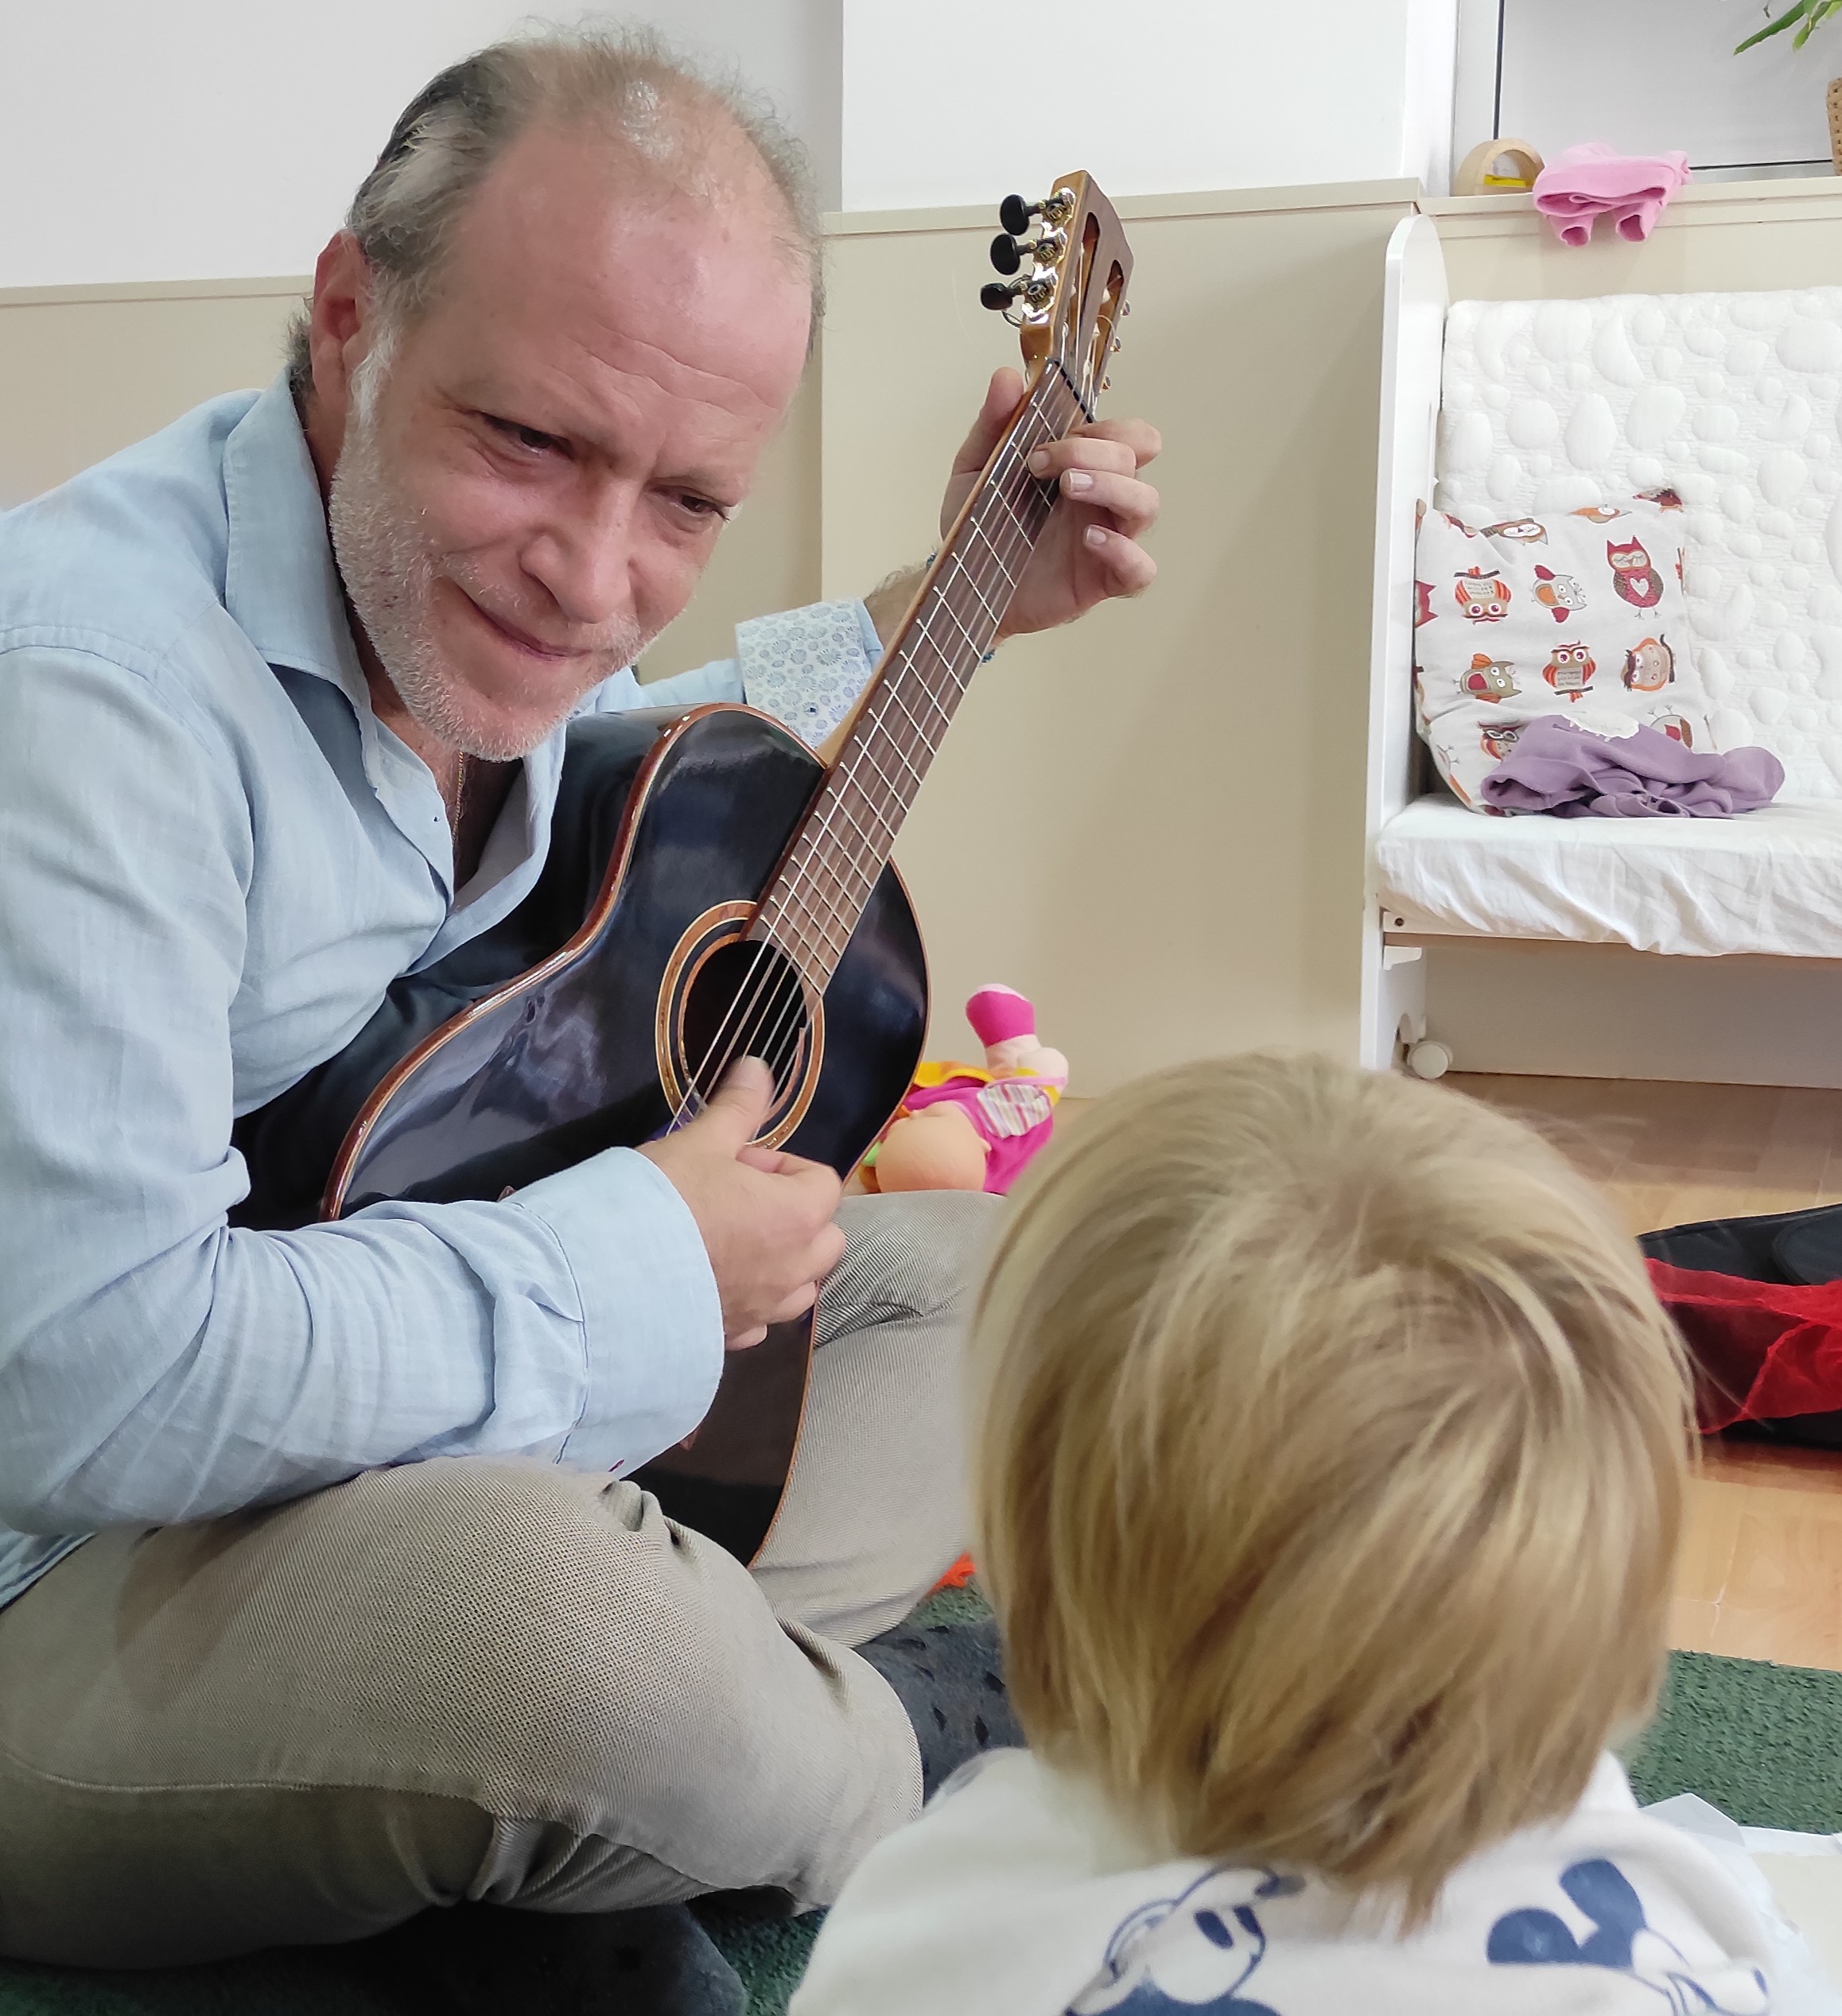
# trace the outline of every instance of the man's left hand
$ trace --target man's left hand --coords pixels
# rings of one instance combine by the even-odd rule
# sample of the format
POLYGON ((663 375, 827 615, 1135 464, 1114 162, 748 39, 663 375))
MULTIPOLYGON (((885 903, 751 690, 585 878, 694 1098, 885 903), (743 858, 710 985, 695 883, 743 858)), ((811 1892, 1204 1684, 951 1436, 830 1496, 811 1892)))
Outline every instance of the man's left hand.
MULTIPOLYGON (((1144 421, 1108 419, 1082 426, 1032 456, 1032 473, 1057 482, 1063 499, 1026 566, 999 632, 1001 639, 1071 622, 1102 600, 1141 593, 1156 574, 1156 563, 1138 542, 1155 522, 1160 506, 1157 491, 1137 475, 1160 452, 1162 441, 1156 429, 1144 421)), ((1014 369, 1001 369, 993 376, 982 409, 955 459, 942 509, 942 534, 950 527, 1023 394, 1023 380, 1014 369)))

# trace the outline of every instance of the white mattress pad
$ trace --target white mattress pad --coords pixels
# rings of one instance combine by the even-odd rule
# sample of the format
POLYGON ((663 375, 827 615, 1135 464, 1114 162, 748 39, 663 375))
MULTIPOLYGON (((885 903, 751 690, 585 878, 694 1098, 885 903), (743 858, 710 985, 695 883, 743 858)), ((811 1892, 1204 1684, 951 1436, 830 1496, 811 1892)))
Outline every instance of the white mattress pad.
POLYGON ((1717 747, 1762 743, 1786 763, 1789 796, 1842 800, 1842 289, 1827 286, 1789 292, 1616 297, 1588 300, 1455 303, 1448 316, 1436 502, 1462 515, 1539 515, 1673 486, 1685 502, 1688 558, 1685 576, 1696 662, 1707 690, 1717 747))
POLYGON ((1375 843, 1377 891, 1391 928, 1513 938, 1625 944, 1645 951, 1696 957, 1747 954, 1842 958, 1842 802, 1791 798, 1734 818, 1619 819, 1479 816, 1443 792, 1415 800, 1384 826, 1375 843))

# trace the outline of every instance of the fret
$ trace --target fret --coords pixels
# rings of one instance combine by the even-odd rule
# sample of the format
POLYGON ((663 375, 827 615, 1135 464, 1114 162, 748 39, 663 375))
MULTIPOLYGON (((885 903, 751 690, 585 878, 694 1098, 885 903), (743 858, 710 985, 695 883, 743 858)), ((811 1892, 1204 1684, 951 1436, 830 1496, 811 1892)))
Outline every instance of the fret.
POLYGON ((990 622, 994 635, 999 620, 979 589, 977 582, 968 577, 967 585, 979 604, 981 611, 990 622))
POLYGON ((944 612, 960 633, 962 639, 976 651, 981 651, 985 647, 984 641, 975 638, 960 621, 950 604, 944 606, 944 612))
POLYGON ((841 791, 826 806, 817 837, 835 850, 842 849, 842 860, 824 864, 840 886, 840 894, 848 891, 854 878, 862 873, 866 858, 870 863, 872 880, 892 845, 896 825, 878 814, 873 806, 866 806, 872 818, 884 829, 880 834, 872 835, 855 819, 841 791), (862 853, 846 837, 830 829, 834 812, 852 827, 865 849, 862 853))
MULTIPOLYGON (((901 710, 918 736, 921 737, 924 746, 927 746, 926 732, 907 705, 903 693, 892 686, 888 690, 888 701, 901 710)), ((919 625, 922 629, 924 635, 924 625, 919 625)), ((919 773, 916 773, 918 781, 919 773)))
MULTIPOLYGON (((917 693, 942 716, 942 727, 945 726, 950 718, 920 676, 917 676, 908 682, 905 689, 900 692, 892 689, 892 697, 925 740, 930 733, 915 717, 907 703, 907 697, 917 693)), ((916 627, 932 649, 939 653, 940 647, 927 631, 926 618, 917 618, 916 627)))
POLYGON ((1015 582, 982 525, 973 521, 969 525, 969 533, 981 540, 985 546, 1007 585, 1014 588, 1015 582))
MULTIPOLYGON (((862 752, 862 760, 876 771, 886 788, 893 792, 897 787, 884 771, 877 759, 873 744, 866 744, 862 752)), ((920 778, 916 774, 915 781, 918 784, 920 778)))
POLYGON ((873 835, 865 831, 852 814, 842 793, 834 802, 832 808, 839 813, 869 847, 872 853, 892 845, 897 828, 896 825, 878 814, 873 805, 867 805, 866 808, 872 819, 884 829, 880 835, 873 835))

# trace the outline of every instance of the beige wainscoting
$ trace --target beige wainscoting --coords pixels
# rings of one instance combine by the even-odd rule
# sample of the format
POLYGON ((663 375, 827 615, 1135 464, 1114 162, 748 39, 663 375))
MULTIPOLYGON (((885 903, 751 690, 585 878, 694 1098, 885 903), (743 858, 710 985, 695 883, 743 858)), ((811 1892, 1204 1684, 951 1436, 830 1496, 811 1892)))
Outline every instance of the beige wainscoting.
POLYGON ((1650 240, 1629 244, 1603 224, 1586 247, 1562 246, 1525 195, 1429 200, 1422 206, 1436 223, 1446 259, 1452 299, 1519 300, 1597 297, 1603 295, 1778 289, 1842 283, 1842 178, 1826 177, 1690 185, 1665 210, 1650 240))
POLYGON ((18 503, 160 428, 196 404, 227 390, 266 383, 279 367, 285 328, 309 284, 303 278, 284 278, 0 290, 0 509, 18 503))
MULTIPOLYGON (((1008 645, 975 682, 896 851, 921 912, 935 979, 934 1054, 966 1054, 961 1003, 976 985, 999 979, 1032 994, 1045 1035, 1069 1053, 1080 1088, 1098 1092, 1151 1066, 1256 1043, 1311 1044, 1354 1055, 1362 903, 1362 811, 1383 250, 1417 192, 1400 183, 1122 202, 1137 262, 1130 318, 1106 410, 1145 414, 1163 430, 1165 516, 1152 541, 1161 577, 1142 601, 1102 610, 1074 629, 1008 645)), ((1012 332, 977 304, 993 216, 967 210, 834 219, 823 387, 824 588, 842 594, 926 552, 935 538, 940 478, 995 367, 1017 359, 1012 332)))

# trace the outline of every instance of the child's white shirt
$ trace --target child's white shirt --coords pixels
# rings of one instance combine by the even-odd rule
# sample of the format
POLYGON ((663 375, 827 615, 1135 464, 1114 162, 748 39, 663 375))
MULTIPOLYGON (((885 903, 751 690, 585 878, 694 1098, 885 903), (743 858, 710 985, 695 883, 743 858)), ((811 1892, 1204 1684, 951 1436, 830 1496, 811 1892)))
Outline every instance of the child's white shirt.
POLYGON ((1521 1833, 1464 1863, 1446 1886, 1430 1925, 1404 1939, 1319 1881, 1192 1859, 1156 1863, 1095 1791, 1020 1750, 994 1753, 946 1787, 918 1822, 880 1843, 849 1880, 822 1932, 791 2016, 1766 2016, 1772 1941, 1761 1919, 1716 1859, 1687 1834, 1639 1812, 1617 1760, 1602 1758, 1583 1802, 1565 1820, 1521 1833))

